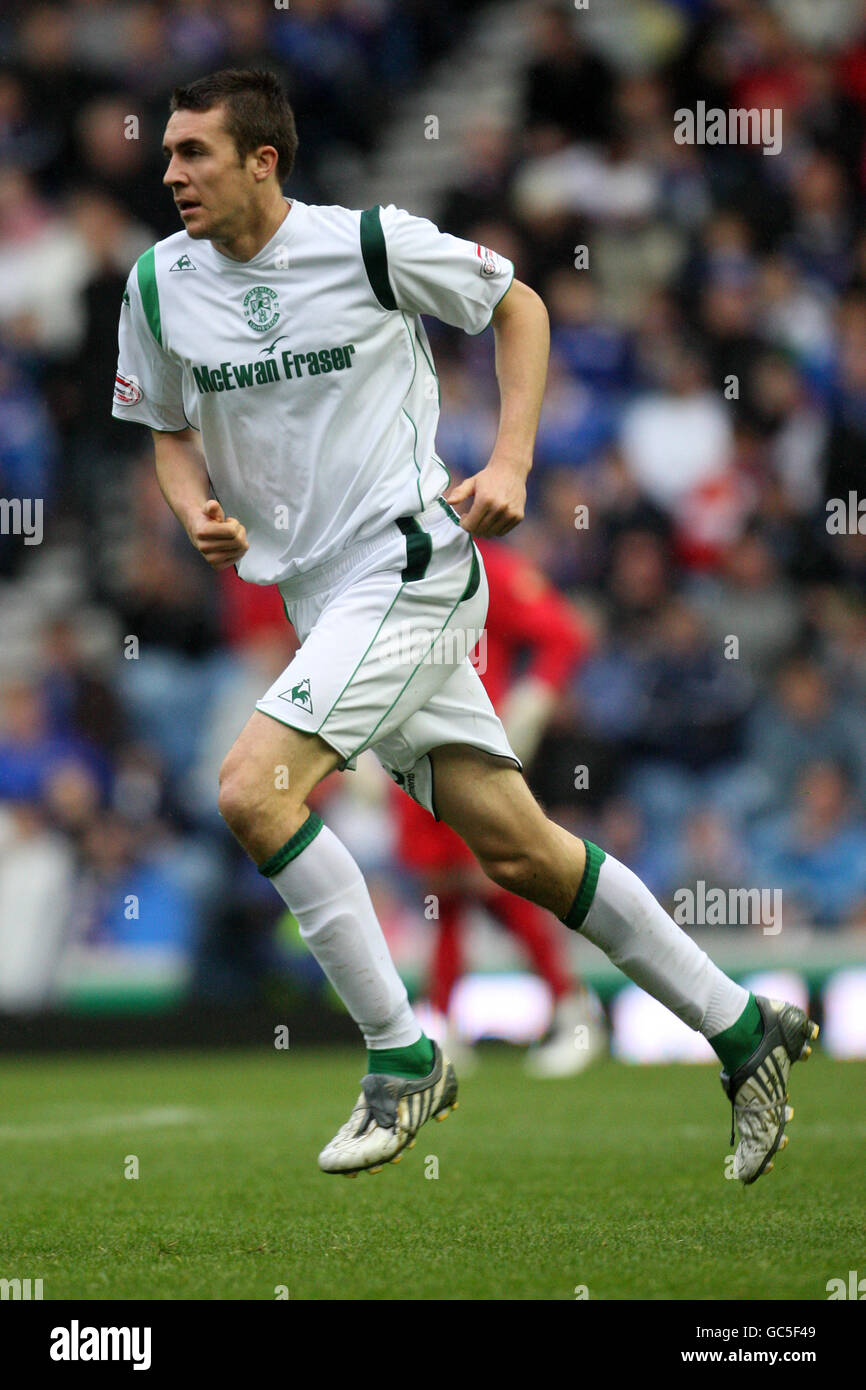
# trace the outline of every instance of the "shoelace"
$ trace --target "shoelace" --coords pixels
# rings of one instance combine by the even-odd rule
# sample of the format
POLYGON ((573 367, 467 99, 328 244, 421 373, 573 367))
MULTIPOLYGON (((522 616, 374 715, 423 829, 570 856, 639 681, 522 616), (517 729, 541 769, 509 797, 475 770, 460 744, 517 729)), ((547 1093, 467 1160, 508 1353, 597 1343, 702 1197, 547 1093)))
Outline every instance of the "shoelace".
POLYGON ((742 1117, 747 1116, 751 1117, 769 1110, 783 1110, 787 1103, 787 1093, 781 1100, 760 1104, 750 1104, 737 1105, 732 1100, 731 1111, 731 1130, 730 1145, 733 1146, 735 1139, 735 1112, 739 1112, 741 1117, 740 1122, 740 1127, 744 1137, 752 1139, 755 1137, 755 1130, 748 1124, 744 1124, 742 1117))
POLYGON ((340 1139, 353 1139, 358 1137, 368 1129, 372 1113, 367 1105, 359 1102, 353 1108, 349 1118, 340 1128, 335 1138, 335 1142, 340 1139), (359 1123, 363 1117, 363 1124, 359 1123))

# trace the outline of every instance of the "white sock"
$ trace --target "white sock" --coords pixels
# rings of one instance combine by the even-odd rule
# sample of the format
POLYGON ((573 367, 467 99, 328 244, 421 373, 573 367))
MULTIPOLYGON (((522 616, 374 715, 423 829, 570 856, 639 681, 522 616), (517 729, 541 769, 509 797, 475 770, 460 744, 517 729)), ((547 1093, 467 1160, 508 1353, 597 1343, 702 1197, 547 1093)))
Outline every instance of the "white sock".
POLYGON ((607 853, 599 870, 595 894, 579 931, 602 950, 626 975, 695 1030, 710 1039, 736 1022, 749 1002, 749 992, 726 976, 673 920, 634 873, 607 853))
POLYGON ((312 815, 288 845, 267 863, 276 862, 297 841, 302 847, 278 870, 267 875, 299 922, 300 934, 358 1026, 369 1049, 381 1049, 408 1046, 418 1041, 422 1032, 410 1006, 406 989, 393 963, 360 869, 342 842, 317 817, 312 815))

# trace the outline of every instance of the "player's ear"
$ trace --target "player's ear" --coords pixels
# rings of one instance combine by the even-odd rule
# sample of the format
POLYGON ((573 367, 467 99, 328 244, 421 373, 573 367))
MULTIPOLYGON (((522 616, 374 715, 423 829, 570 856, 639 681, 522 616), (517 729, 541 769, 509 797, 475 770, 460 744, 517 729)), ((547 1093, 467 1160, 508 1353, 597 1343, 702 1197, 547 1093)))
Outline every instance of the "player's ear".
POLYGON ((268 144, 258 148, 254 153, 254 161, 253 170, 256 181, 262 181, 276 171, 279 157, 276 149, 268 144))

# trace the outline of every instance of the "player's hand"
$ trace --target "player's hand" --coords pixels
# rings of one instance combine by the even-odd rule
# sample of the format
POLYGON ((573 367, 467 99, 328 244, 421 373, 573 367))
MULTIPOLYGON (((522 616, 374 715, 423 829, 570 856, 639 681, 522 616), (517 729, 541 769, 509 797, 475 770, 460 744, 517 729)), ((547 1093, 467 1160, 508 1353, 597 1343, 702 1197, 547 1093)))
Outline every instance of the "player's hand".
POLYGON ((219 571, 236 564, 248 549, 245 527, 235 518, 226 518, 218 501, 210 500, 194 518, 189 531, 191 541, 215 571, 219 571))
POLYGON ((492 459, 483 470, 450 490, 444 498, 453 507, 471 498, 471 507, 462 515, 461 526, 475 536, 484 537, 504 536, 520 523, 524 516, 526 499, 525 470, 492 459))

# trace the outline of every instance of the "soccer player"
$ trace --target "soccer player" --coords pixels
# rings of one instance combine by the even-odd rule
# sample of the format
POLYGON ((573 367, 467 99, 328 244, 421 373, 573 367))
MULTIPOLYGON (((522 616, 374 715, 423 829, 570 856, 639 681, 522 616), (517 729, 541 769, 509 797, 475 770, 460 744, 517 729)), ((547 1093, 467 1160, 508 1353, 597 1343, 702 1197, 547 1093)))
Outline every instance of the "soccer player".
POLYGON ((675 924, 628 867, 549 820, 534 799, 470 659, 486 616, 488 585, 473 537, 503 536, 521 521, 546 371, 549 321, 541 300, 494 251, 441 233, 432 223, 390 206, 356 211, 283 197, 298 143, 291 108, 273 74, 228 70, 175 90, 163 141, 167 186, 184 228, 144 253, 130 272, 121 308, 114 413, 152 428, 157 476, 167 501, 200 553, 216 571, 232 565, 250 583, 277 585, 301 645, 285 671, 263 695, 220 770, 219 808, 231 830, 294 913, 303 937, 364 1035, 369 1066, 351 1116, 318 1157, 323 1171, 351 1175, 399 1159, 430 1115, 445 1116, 458 1100, 454 1067, 417 1025, 354 859, 305 802, 315 785, 335 768, 347 769, 368 746, 411 797, 458 832, 493 882, 540 905, 600 946, 627 975, 709 1039, 723 1064, 722 1081, 740 1125, 735 1171, 745 1183, 767 1170, 786 1137, 788 1073, 818 1030, 796 1006, 756 998, 723 974, 675 924), (426 312, 475 335, 493 322, 501 411, 496 443, 486 467, 454 489, 434 447, 438 409, 436 377, 420 315, 426 312))

